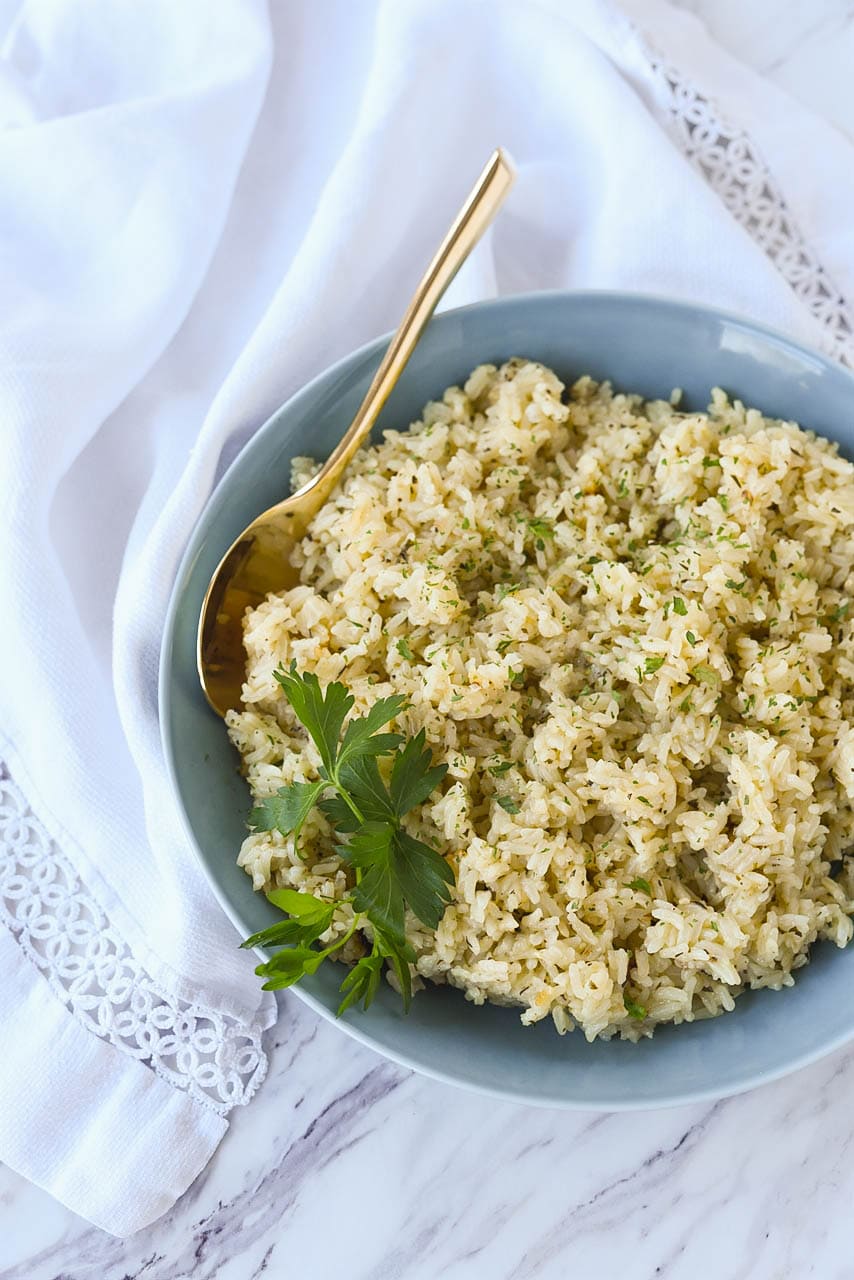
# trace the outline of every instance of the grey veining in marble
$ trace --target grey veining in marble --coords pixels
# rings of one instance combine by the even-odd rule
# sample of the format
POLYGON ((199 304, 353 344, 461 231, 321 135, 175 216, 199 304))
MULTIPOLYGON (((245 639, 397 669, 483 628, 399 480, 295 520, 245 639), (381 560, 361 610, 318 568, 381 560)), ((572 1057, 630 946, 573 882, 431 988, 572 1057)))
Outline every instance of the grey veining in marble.
POLYGON ((126 1241, 117 1241, 59 1211, 39 1192, 2 1185, 2 1218, 27 1212, 29 1244, 0 1273, 2 1280, 55 1280, 74 1277, 217 1280, 345 1274, 353 1280, 525 1280, 529 1277, 574 1275, 673 1280, 706 1272, 713 1258, 715 1275, 732 1280, 834 1280, 851 1276, 848 1219, 854 1188, 854 1051, 754 1093, 712 1105, 629 1115, 580 1114, 533 1110, 482 1098, 417 1078, 354 1044, 289 999, 271 1042, 273 1071, 261 1097, 234 1118, 233 1129, 205 1174, 162 1222, 126 1241))
MULTIPOLYGON (((285 1280, 482 1280, 618 1276, 623 1280, 683 1280, 701 1275, 737 1280, 853 1280, 854 1262, 849 1223, 854 1194, 854 1050, 753 1093, 717 1104, 632 1115, 580 1114, 530 1110, 453 1090, 390 1065, 318 1020, 292 996, 283 997, 281 1021, 270 1035, 271 1075, 252 1105, 233 1114, 231 1130, 208 1169, 167 1216, 130 1240, 118 1241, 89 1226, 11 1172, 0 1168, 0 1280, 285 1280)), ((728 48, 854 137, 854 4, 847 0, 683 0, 728 48)))

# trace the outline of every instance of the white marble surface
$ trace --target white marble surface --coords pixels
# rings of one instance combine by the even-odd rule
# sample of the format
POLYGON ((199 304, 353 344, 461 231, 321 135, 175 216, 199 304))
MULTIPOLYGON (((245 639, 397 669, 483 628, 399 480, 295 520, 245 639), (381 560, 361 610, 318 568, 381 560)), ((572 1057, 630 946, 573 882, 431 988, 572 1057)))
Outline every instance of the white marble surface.
MULTIPOLYGON (((854 1194, 854 1051, 847 1051, 775 1085, 719 1104, 632 1115, 582 1114, 534 1111, 463 1093, 409 1074, 356 1045, 286 995, 279 1024, 270 1037, 271 1076, 251 1106, 234 1114, 231 1130, 207 1171, 164 1219, 127 1241, 118 1241, 89 1226, 7 1170, 0 1168, 0 1280, 183 1280, 348 1276, 352 1280, 521 1280, 525 1277, 617 1276, 624 1280, 675 1280, 707 1273, 726 1280, 851 1280, 854 1264, 848 1217, 854 1194)), ((854 4, 840 0, 683 0, 731 50, 854 138, 854 4)))
POLYGON ((4 1257, 3 1280, 180 1280, 256 1280, 333 1280, 528 1280, 533 1277, 671 1280, 710 1274, 721 1280, 845 1280, 852 1275, 849 1211, 854 1188, 854 1052, 834 1058, 776 1085, 719 1104, 637 1114, 585 1114, 530 1110, 434 1084, 384 1062, 288 998, 274 1038, 271 1076, 257 1100, 235 1115, 231 1131, 207 1171, 168 1216, 130 1240, 118 1241, 83 1223, 7 1173, 0 1181, 0 1244, 4 1257))

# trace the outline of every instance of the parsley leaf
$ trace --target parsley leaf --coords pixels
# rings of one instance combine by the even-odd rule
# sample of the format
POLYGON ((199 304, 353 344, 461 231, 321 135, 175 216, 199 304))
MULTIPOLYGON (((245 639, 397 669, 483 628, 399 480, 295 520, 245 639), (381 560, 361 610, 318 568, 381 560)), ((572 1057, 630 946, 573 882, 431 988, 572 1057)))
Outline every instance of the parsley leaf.
POLYGON ((391 733, 378 733, 379 729, 396 717, 406 704, 406 699, 399 695, 378 699, 366 716, 351 719, 347 725, 338 753, 337 765, 339 769, 359 756, 378 756, 388 754, 402 742, 402 735, 391 733))
POLYGON ((377 760, 373 755, 365 755, 355 759, 341 768, 339 774, 339 783, 345 794, 349 799, 351 811, 355 807, 358 811, 361 821, 390 821, 394 816, 394 809, 387 789, 380 775, 377 760))
POLYGON ((389 787, 389 791, 396 816, 400 818, 413 808, 423 803, 442 781, 447 771, 447 764, 432 765, 432 752, 425 746, 426 735, 423 729, 395 753, 389 787))
POLYGON ((676 597, 673 601, 673 610, 675 614, 682 616, 687 616, 687 607, 683 599, 676 597))
POLYGON ((393 842, 395 831, 389 822, 367 822, 350 837, 349 843, 341 848, 342 856, 363 873, 352 894, 353 906, 358 913, 370 913, 371 920, 396 936, 404 937, 404 902, 402 888, 395 873, 393 842))
POLYGON ((288 888, 281 888, 270 891, 267 895, 268 901, 298 920, 303 926, 320 920, 324 921, 324 931, 331 921, 334 905, 319 899, 315 896, 288 888))
POLYGON ((658 656, 654 657, 647 657, 645 660, 645 671, 648 675, 654 673, 660 669, 664 663, 665 659, 663 656, 658 656))
POLYGON ((252 935, 240 945, 245 948, 258 946, 275 947, 293 944, 308 945, 319 937, 325 931, 322 927, 316 929, 315 924, 305 925, 294 919, 280 921, 264 930, 252 935))
POLYGON ((244 948, 256 946, 281 946, 293 943, 307 945, 319 938, 332 924, 336 903, 323 901, 311 895, 286 888, 273 890, 266 895, 272 904, 289 913, 291 918, 276 923, 268 928, 253 935, 241 944, 244 948))
POLYGON ((652 889, 649 882, 644 877, 637 877, 625 886, 632 890, 642 892, 649 896, 652 896, 652 889))
POLYGON ((398 940, 404 938, 404 902, 428 928, 436 929, 450 899, 449 884, 453 884, 453 874, 444 859, 429 846, 401 830, 394 830, 388 823, 369 823, 360 829, 342 851, 344 857, 364 872, 351 897, 354 908, 369 915, 369 919, 398 940))
POLYGON ((286 787, 280 788, 276 796, 263 798, 249 815, 249 826, 256 831, 266 831, 277 830, 286 835, 292 833, 297 837, 310 811, 316 804, 320 794, 328 784, 322 780, 314 783, 295 782, 286 787))
POLYGON ((401 830, 394 833, 393 846, 398 881, 410 909, 429 929, 436 930, 450 900, 449 886, 454 883, 454 875, 446 861, 431 847, 401 830))
POLYGON ((506 796, 498 796, 496 798, 499 805, 509 814, 513 815, 518 814, 520 810, 520 806, 513 798, 506 796))
POLYGON ((287 673, 281 667, 273 673, 294 712, 316 745, 327 772, 332 772, 340 733, 345 717, 354 704, 354 699, 342 683, 334 682, 328 684, 325 696, 316 675, 309 673, 299 677, 296 670, 296 663, 292 662, 290 669, 287 673))
POLYGON ((335 681, 322 690, 316 675, 299 674, 293 662, 288 672, 281 668, 274 674, 294 712, 318 749, 322 763, 318 782, 293 783, 261 801, 250 814, 250 826, 257 831, 277 830, 296 839, 312 808, 318 807, 336 831, 339 855, 353 868, 356 883, 347 898, 330 902, 289 888, 273 889, 267 898, 289 917, 249 937, 243 946, 282 947, 255 971, 266 979, 265 989, 284 988, 315 972, 323 961, 341 949, 364 923, 372 939, 371 951, 359 959, 342 981, 339 1015, 358 1002, 367 1008, 376 994, 385 963, 393 970, 406 1009, 413 995, 410 968, 417 956, 405 937, 405 913, 408 908, 427 928, 436 929, 451 898, 454 872, 438 852, 403 829, 402 819, 431 795, 447 773, 446 764, 435 764, 423 730, 407 741, 397 732, 382 732, 407 704, 399 694, 379 699, 364 716, 346 719, 355 701, 343 685, 335 681), (337 910, 349 907, 350 922, 329 947, 319 951, 312 945, 333 926, 337 910), (391 756, 389 782, 385 781, 378 762, 382 756, 391 756))
POLYGON ((360 958, 344 979, 340 987, 343 997, 337 1011, 339 1017, 354 1003, 361 1003, 364 1009, 368 1009, 376 994, 381 978, 383 966, 383 956, 378 952, 373 952, 360 958))
POLYGON ((408 1011, 412 997, 411 978, 409 966, 416 958, 414 950, 405 940, 388 934, 384 930, 374 927, 374 945, 376 953, 388 961, 398 981, 405 1011, 408 1011))
POLYGON ((400 656, 409 661, 413 661, 413 655, 407 640, 404 638, 399 638, 396 643, 396 649, 400 656))
POLYGON ((624 1005, 630 1018, 637 1020, 644 1020, 647 1016, 647 1012, 646 1008, 633 1000, 629 996, 624 994, 624 1005))
POLYGON ((357 817, 348 803, 338 792, 323 796, 317 805, 328 821, 338 832, 345 833, 356 831, 363 816, 361 810, 357 817))
POLYGON ((255 973, 268 979, 263 984, 263 990, 274 990, 288 988, 305 976, 314 973, 326 957, 326 953, 301 944, 277 952, 266 962, 256 967, 255 973))
POLYGON ((541 518, 529 518, 526 522, 528 528, 533 536, 538 539, 554 539, 555 533, 553 526, 549 521, 541 518))

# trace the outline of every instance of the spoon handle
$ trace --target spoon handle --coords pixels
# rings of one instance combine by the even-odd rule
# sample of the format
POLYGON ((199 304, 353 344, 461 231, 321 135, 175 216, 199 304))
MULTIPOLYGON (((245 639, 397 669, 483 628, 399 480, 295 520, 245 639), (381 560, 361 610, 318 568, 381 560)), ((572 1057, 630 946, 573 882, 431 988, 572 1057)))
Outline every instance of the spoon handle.
POLYGON ((504 200, 515 178, 515 168, 507 152, 500 148, 494 151, 447 233, 420 282, 348 430, 319 472, 294 497, 308 498, 314 511, 323 505, 355 453, 368 435, 442 296, 462 265, 493 219, 504 200))

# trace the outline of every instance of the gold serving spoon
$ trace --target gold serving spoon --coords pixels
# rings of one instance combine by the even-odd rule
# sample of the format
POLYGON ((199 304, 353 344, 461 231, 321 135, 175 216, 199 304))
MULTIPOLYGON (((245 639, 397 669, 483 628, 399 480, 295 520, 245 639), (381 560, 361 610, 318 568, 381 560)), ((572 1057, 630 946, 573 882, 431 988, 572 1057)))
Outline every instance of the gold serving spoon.
POLYGON ((213 710, 220 715, 240 706, 245 672, 242 625, 246 607, 255 607, 270 593, 294 585, 297 575, 290 562, 294 544, 304 536, 311 521, 338 484, 356 451, 365 441, 448 285, 495 216, 514 180, 515 172, 510 156, 500 148, 493 153, 422 278, 348 431, 319 471, 296 493, 260 514, 227 550, 213 575, 202 605, 197 636, 197 665, 202 688, 213 710))

